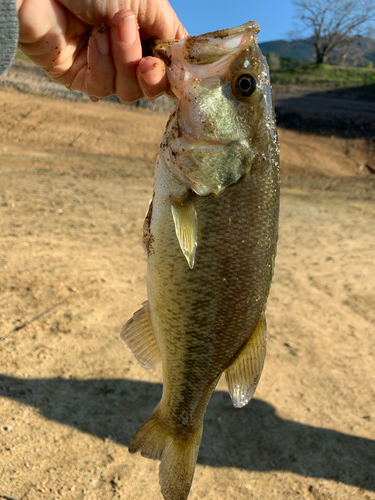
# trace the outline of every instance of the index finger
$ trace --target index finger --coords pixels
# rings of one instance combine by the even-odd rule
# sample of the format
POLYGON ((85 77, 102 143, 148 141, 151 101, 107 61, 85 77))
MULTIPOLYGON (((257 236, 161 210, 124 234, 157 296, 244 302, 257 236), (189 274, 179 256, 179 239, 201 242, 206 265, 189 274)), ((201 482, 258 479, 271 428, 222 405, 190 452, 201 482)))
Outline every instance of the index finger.
POLYGON ((111 41, 112 55, 115 68, 115 93, 125 102, 130 103, 142 97, 142 92, 137 82, 136 71, 137 66, 142 57, 142 49, 137 19, 135 14, 131 11, 120 11, 112 18, 111 41))

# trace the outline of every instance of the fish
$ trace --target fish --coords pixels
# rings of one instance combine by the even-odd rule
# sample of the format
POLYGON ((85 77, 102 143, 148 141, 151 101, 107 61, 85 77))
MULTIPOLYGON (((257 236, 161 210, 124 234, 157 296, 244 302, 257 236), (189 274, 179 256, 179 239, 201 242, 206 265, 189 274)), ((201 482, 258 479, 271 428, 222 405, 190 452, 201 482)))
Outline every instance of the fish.
POLYGON ((147 255, 147 300, 124 326, 120 337, 144 368, 150 368, 162 360, 163 388, 161 400, 133 437, 129 446, 131 454, 140 450, 144 457, 160 460, 159 481, 164 500, 186 500, 191 487, 201 439, 206 408, 220 378, 224 373, 233 405, 237 408, 245 406, 254 395, 265 361, 267 339, 265 313, 274 267, 278 234, 279 204, 279 150, 268 65, 257 44, 258 23, 251 21, 240 26, 176 40, 155 41, 154 54, 164 61, 171 90, 178 101, 167 123, 156 164, 154 192, 143 227, 143 246, 147 255))

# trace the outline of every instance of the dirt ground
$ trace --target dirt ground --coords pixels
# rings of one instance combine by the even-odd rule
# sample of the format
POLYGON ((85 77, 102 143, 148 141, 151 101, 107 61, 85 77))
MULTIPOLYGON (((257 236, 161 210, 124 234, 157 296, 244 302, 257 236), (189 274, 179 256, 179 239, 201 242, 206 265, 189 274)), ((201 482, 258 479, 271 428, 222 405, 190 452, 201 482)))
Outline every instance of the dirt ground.
MULTIPOLYGON (((1 88, 0 95, 0 499, 132 500, 161 499, 157 476, 158 463, 127 452, 129 440, 160 399, 162 380, 160 366, 149 372, 141 368, 118 337, 124 323, 146 298, 146 260, 141 244, 142 224, 152 192, 154 164, 167 116, 105 103, 74 103, 20 93, 13 89, 1 88)), ((268 307, 269 348, 264 371, 254 400, 241 410, 233 408, 222 379, 208 408, 198 463, 189 499, 222 500, 338 500, 375 499, 375 348, 374 337, 375 315, 375 181, 366 165, 375 165, 369 142, 309 135, 281 129, 282 192, 279 246, 274 279, 268 307)))

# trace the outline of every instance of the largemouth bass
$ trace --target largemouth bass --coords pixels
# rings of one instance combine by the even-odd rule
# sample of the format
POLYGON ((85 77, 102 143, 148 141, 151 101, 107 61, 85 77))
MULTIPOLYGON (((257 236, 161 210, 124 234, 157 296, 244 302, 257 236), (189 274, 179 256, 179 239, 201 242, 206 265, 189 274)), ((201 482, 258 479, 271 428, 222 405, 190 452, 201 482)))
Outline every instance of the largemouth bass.
POLYGON ((145 220, 143 242, 148 258, 148 300, 123 327, 122 339, 142 365, 149 369, 161 358, 163 369, 163 394, 160 402, 135 435, 129 446, 130 453, 140 450, 143 456, 161 461, 159 475, 162 494, 166 500, 185 500, 189 494, 201 439, 205 409, 220 378, 224 372, 234 407, 245 406, 253 395, 262 371, 266 350, 265 310, 273 272, 278 230, 279 196, 279 171, 278 144, 267 63, 257 44, 258 23, 250 22, 239 27, 176 40, 158 41, 154 53, 164 61, 171 89, 179 101, 168 122, 157 159, 154 196, 145 220))

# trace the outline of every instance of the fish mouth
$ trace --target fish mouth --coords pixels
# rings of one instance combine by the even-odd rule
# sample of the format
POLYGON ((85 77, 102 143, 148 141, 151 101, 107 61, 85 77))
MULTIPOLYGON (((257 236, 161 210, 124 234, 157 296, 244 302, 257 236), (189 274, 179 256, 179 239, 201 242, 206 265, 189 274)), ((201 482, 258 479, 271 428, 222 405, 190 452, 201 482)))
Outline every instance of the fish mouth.
POLYGON ((171 59, 176 51, 171 47, 178 45, 183 47, 182 54, 185 61, 194 65, 210 64, 231 52, 236 51, 248 45, 252 40, 256 39, 256 35, 260 32, 259 24, 254 21, 250 21, 235 28, 224 29, 195 36, 188 36, 181 40, 154 40, 152 49, 153 55, 162 59, 166 66, 171 66, 171 59))
POLYGON ((153 55, 160 58, 165 64, 168 78, 173 93, 177 98, 181 98, 181 89, 184 81, 194 78, 206 78, 210 76, 215 76, 222 72, 222 68, 230 66, 230 60, 236 58, 239 52, 257 43, 257 35, 260 31, 258 23, 254 21, 249 22, 234 28, 220 30, 196 36, 188 36, 181 40, 156 40, 153 45, 153 55))

